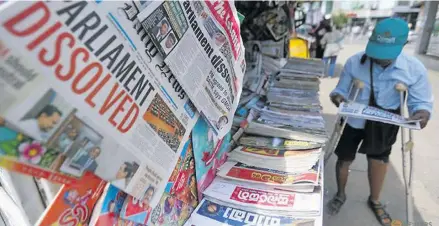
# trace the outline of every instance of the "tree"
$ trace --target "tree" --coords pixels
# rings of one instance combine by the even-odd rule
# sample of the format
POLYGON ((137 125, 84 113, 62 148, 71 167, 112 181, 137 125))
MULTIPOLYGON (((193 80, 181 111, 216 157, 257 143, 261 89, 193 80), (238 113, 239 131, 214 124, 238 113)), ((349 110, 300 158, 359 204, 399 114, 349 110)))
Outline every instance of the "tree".
POLYGON ((345 13, 341 12, 338 13, 332 16, 332 18, 333 24, 337 27, 341 28, 348 23, 348 19, 349 19, 347 15, 345 13))

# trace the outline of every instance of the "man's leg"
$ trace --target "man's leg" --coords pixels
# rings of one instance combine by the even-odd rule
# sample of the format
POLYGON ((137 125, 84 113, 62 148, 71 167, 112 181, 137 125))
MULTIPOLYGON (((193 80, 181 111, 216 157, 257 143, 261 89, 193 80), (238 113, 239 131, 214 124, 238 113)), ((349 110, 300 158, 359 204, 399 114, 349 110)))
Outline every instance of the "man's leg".
POLYGON ((335 153, 338 157, 335 168, 336 174, 336 178, 337 186, 338 190, 334 197, 329 201, 327 205, 327 209, 329 214, 334 215, 338 213, 341 207, 344 203, 346 199, 346 194, 345 190, 347 183, 349 172, 349 168, 355 157, 356 152, 359 144, 363 138, 364 135, 363 130, 353 128, 348 125, 347 124, 345 128, 336 149, 335 153))
POLYGON ((336 60, 337 56, 331 56, 330 59, 329 71, 329 75, 330 77, 334 77, 335 73, 336 60))
POLYGON ((370 197, 371 201, 378 202, 379 200, 380 193, 382 189, 384 182, 385 176, 387 172, 387 168, 388 164, 382 160, 372 159, 373 158, 368 158, 368 175, 370 190, 370 197))
MULTIPOLYGON (((385 154, 381 156, 368 156, 368 175, 370 190, 370 196, 368 202, 369 206, 375 215, 380 224, 385 226, 390 225, 392 220, 389 214, 388 214, 379 200, 380 195, 384 182, 385 176, 387 172, 388 162, 388 154, 385 154)), ((387 152, 390 153, 390 150, 387 152)))
POLYGON ((349 161, 337 160, 335 170, 336 170, 337 190, 338 188, 336 195, 344 200, 346 199, 346 194, 345 190, 349 174, 349 168, 352 162, 353 161, 349 161))

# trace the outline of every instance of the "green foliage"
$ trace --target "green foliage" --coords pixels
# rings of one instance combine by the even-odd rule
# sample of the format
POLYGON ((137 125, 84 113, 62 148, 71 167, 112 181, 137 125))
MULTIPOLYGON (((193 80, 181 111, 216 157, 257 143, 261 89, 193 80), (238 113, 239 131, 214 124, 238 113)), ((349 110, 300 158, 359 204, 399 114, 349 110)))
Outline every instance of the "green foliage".
POLYGON ((341 12, 340 12, 336 14, 335 13, 332 17, 332 20, 335 26, 339 28, 340 28, 347 24, 349 19, 348 17, 345 13, 341 12))

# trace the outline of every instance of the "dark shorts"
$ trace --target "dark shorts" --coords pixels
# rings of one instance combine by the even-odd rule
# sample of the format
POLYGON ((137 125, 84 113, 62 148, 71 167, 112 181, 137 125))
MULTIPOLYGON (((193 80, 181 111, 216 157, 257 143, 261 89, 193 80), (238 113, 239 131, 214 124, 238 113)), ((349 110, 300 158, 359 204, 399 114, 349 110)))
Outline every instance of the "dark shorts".
MULTIPOLYGON (((350 126, 347 123, 346 125, 340 139, 338 144, 335 150, 335 154, 337 155, 339 160, 346 161, 354 161, 357 151, 359 150, 360 144, 367 135, 364 129, 357 129, 350 126)), ((371 154, 366 154, 368 158, 374 159, 381 160, 387 163, 389 159, 389 156, 391 152, 391 147, 384 150, 376 150, 378 154, 369 155, 371 154)), ((368 135, 371 136, 372 134, 368 135)))

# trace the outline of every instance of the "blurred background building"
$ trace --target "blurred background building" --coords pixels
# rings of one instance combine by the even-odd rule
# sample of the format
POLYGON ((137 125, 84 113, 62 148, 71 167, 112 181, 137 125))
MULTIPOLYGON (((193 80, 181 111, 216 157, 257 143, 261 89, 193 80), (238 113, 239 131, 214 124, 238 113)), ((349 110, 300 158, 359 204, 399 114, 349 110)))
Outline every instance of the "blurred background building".
POLYGON ((327 18, 331 17, 333 24, 341 26, 344 32, 351 35, 357 39, 367 39, 371 34, 373 28, 377 22, 383 19, 391 17, 398 17, 404 19, 408 23, 410 28, 409 41, 416 46, 416 52, 419 54, 425 54, 439 57, 439 1, 426 1, 412 0, 408 1, 390 0, 366 0, 368 1, 361 0, 339 1, 321 0, 323 1, 302 1, 301 7, 306 16, 306 21, 304 26, 315 26, 326 16, 327 18))

